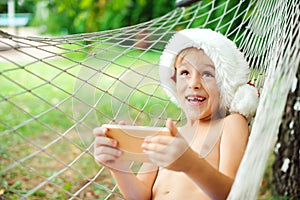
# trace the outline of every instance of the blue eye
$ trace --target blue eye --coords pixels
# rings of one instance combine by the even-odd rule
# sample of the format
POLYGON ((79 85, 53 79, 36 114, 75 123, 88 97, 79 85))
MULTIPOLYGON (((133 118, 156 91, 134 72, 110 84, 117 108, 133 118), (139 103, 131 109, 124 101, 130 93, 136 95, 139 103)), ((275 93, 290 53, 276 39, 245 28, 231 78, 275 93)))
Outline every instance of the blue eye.
POLYGON ((205 77, 214 77, 214 76, 211 72, 205 71, 207 72, 203 72, 202 76, 205 77))
POLYGON ((186 70, 184 70, 180 72, 180 75, 186 76, 190 73, 186 70))

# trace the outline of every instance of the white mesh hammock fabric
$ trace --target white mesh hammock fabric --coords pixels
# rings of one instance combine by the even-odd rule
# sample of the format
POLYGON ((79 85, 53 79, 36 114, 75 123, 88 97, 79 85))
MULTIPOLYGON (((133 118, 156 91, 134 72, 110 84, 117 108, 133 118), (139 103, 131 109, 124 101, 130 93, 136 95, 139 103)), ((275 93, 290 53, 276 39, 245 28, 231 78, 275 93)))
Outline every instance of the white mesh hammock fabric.
POLYGON ((93 128, 104 123, 116 123, 120 120, 125 120, 129 124, 139 125, 162 126, 168 116, 180 123, 184 121, 184 116, 178 108, 170 102, 160 86, 158 76, 158 59, 166 43, 175 30, 193 27, 209 27, 221 32, 234 41, 245 54, 252 69, 251 79, 261 90, 260 104, 253 124, 248 147, 229 197, 229 199, 257 199, 261 181, 267 161, 275 141, 288 93, 294 82, 300 61, 299 49, 300 41, 300 8, 297 0, 280 0, 276 1, 260 0, 247 2, 230 0, 221 3, 213 0, 208 3, 198 2, 186 8, 180 7, 162 17, 140 24, 115 30, 58 37, 23 37, 0 32, 0 120, 0 173, 1 177, 0 198, 19 199, 122 199, 117 187, 106 168, 96 165, 92 154, 93 128))

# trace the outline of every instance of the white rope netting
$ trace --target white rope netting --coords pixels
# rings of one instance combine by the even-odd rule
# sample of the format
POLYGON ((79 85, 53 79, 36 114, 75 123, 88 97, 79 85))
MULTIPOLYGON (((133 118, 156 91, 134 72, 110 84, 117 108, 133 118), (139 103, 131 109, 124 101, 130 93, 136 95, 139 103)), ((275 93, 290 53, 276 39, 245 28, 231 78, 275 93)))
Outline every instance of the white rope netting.
MULTIPOLYGON (((260 184, 267 161, 274 144, 287 96, 292 84, 300 62, 299 48, 300 42, 299 27, 300 13, 298 0, 280 1, 257 0, 241 1, 229 0, 223 3, 216 0, 200 1, 186 8, 179 8, 159 18, 140 24, 115 30, 58 37, 23 37, 0 32, 0 108, 0 170, 1 180, 0 197, 11 199, 123 199, 115 183, 107 169, 96 164, 93 157, 93 139, 92 129, 104 123, 116 123, 121 120, 134 125, 163 126, 165 121, 169 117, 181 124, 185 117, 177 106, 171 103, 160 86, 158 72, 159 57, 169 38, 176 30, 193 27, 207 27, 221 32, 234 41, 246 55, 252 69, 251 79, 261 90, 261 98, 257 114, 253 123, 249 145, 230 195, 228 199, 256 199, 259 191, 260 184)), ((132 168, 138 168, 137 164, 133 164, 132 168)))

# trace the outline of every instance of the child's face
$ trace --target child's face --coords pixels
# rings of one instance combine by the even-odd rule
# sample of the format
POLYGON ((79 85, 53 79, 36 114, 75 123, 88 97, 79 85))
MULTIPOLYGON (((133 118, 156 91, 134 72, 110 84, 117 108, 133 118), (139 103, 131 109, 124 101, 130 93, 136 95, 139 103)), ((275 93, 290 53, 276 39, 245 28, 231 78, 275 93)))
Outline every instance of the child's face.
POLYGON ((193 120, 208 120, 212 118, 214 114, 218 113, 220 102, 220 96, 219 89, 217 85, 216 80, 215 68, 214 64, 209 57, 205 54, 203 50, 199 50, 194 48, 190 48, 183 51, 178 55, 175 63, 176 71, 176 88, 178 101, 181 107, 186 114, 188 119, 193 120))

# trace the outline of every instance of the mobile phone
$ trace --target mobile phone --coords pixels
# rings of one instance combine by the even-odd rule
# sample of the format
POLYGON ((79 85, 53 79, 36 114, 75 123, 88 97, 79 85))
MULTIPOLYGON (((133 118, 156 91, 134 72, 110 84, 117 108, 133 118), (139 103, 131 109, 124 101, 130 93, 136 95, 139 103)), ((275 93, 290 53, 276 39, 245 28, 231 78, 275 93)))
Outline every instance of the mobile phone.
POLYGON ((118 159, 126 160, 142 162, 150 162, 147 155, 143 153, 142 147, 141 146, 145 138, 150 136, 161 135, 170 135, 169 129, 165 127, 155 127, 141 126, 121 125, 117 125, 105 124, 101 126, 104 127, 108 129, 107 136, 114 139, 118 141, 118 146, 123 152, 122 156, 118 159))

